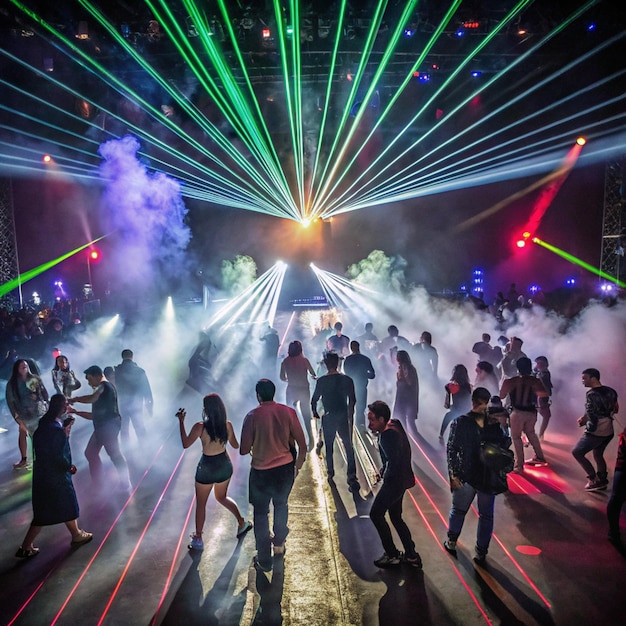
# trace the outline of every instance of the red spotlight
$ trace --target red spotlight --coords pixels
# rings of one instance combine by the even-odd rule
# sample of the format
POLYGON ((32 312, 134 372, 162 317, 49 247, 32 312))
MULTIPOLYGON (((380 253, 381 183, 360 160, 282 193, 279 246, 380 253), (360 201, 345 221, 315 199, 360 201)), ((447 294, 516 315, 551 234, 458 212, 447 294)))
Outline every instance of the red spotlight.
POLYGON ((43 154, 42 160, 44 163, 48 163, 52 162, 52 158, 49 154, 45 154, 44 156, 43 154))
POLYGON ((587 141, 585 137, 581 136, 576 139, 576 144, 580 146, 584 146, 585 145, 587 141))
POLYGON ((94 248, 89 251, 89 259, 92 261, 98 261, 100 258, 100 251, 94 248))
POLYGON ((526 240, 522 239, 521 239, 517 241, 516 244, 518 248, 522 248, 526 246, 526 240))

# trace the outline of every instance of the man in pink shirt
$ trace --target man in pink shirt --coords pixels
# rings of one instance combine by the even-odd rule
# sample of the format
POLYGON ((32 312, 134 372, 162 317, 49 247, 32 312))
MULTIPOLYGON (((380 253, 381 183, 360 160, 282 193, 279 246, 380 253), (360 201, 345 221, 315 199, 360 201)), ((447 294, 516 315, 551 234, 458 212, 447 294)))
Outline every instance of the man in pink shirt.
POLYGON ((254 510, 254 529, 257 552, 254 566, 264 572, 272 571, 272 543, 274 555, 284 555, 286 538, 288 533, 288 499, 295 477, 305 461, 307 448, 304 433, 296 413, 291 407, 274 402, 275 384, 267 379, 260 379, 256 385, 256 394, 260 405, 248 413, 244 419, 240 441, 240 454, 252 454, 249 482, 249 500, 254 510), (269 520, 269 503, 273 503, 274 510, 273 539, 270 535, 269 520))

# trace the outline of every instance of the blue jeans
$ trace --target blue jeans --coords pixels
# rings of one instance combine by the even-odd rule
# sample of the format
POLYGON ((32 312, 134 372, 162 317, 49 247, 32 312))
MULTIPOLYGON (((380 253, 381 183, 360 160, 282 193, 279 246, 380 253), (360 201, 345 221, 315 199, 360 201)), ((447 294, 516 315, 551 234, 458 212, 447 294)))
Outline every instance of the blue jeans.
POLYGON ((452 491, 452 506, 450 511, 449 520, 448 536, 450 540, 456 541, 461 533, 465 516, 477 494, 477 500, 479 516, 476 546, 477 552, 481 554, 487 554, 490 541, 493 532, 495 495, 482 492, 477 490, 468 483, 464 483, 460 488, 452 491))
POLYGON ((295 462, 281 466, 265 470, 258 470, 251 467, 249 479, 249 500, 253 507, 254 530, 258 563, 265 569, 271 569, 272 565, 271 544, 269 524, 269 511, 271 501, 274 509, 273 520, 273 544, 282 545, 290 531, 287 525, 288 519, 288 498, 294 482, 295 472, 295 462))
POLYGON ((597 466, 597 475, 601 478, 607 479, 607 466, 603 455, 606 448, 614 435, 602 436, 598 436, 588 433, 584 433, 572 450, 572 454, 577 461, 581 466, 590 480, 596 479, 596 471, 591 463, 586 457, 589 452, 593 452, 593 456, 597 466))

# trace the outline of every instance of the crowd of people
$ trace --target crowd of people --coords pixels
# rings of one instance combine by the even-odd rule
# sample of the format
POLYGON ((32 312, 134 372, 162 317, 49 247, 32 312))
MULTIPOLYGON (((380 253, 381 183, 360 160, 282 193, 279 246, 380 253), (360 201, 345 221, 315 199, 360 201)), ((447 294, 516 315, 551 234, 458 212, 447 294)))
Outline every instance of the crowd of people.
MULTIPOLYGON (((200 439, 203 451, 195 473, 196 518, 189 549, 202 550, 207 501, 210 493, 236 518, 238 540, 254 529, 257 570, 269 572, 274 558, 284 554, 288 532, 288 498, 295 479, 311 450, 323 454, 328 481, 335 484, 334 443, 339 438, 345 451, 347 487, 356 497, 361 491, 353 442, 356 432, 369 433, 381 454, 381 485, 372 504, 370 517, 379 535, 385 553, 374 561, 378 567, 392 567, 403 563, 420 569, 423 565, 402 515, 403 493, 414 485, 410 440, 418 435, 421 397, 437 395, 441 398, 441 442, 449 429, 446 448, 452 500, 445 549, 455 555, 466 512, 477 497, 479 521, 474 559, 481 564, 486 558, 493 528, 495 496, 502 491, 502 472, 524 473, 526 467, 548 465, 542 446, 551 416, 550 398, 553 388, 547 356, 527 357, 520 337, 500 337, 496 346, 487 332, 467 352, 475 367, 456 363, 448 380, 440 382, 438 353, 430 331, 423 331, 414 345, 391 324, 385 338, 379 340, 371 323, 365 325, 363 334, 351 341, 338 321, 326 340, 321 358, 325 372, 313 366, 320 361, 306 358, 301 340, 292 341, 279 369, 279 379, 286 384, 286 404, 275 401, 276 383, 263 377, 255 385, 258 406, 246 415, 238 440, 222 399, 215 392, 204 395, 202 418, 187 433, 184 407, 177 412, 182 446, 187 448, 200 439), (227 490, 234 470, 226 445, 250 457, 249 498, 254 520, 246 520, 227 490), (512 467, 493 469, 485 458, 485 446, 492 446, 504 459, 512 442, 512 467), (402 541, 402 551, 395 546, 386 520, 387 514, 402 541), (525 459, 525 447, 533 447, 533 457, 525 459), (543 419, 538 435, 535 430, 538 415, 543 419), (395 398, 389 405, 378 397, 395 398), (274 525, 270 530, 270 506, 274 525)), ((6 389, 7 406, 17 424, 20 458, 13 467, 17 472, 31 467, 26 444, 31 438, 34 451, 33 522, 16 556, 25 559, 39 552, 32 542, 44 525, 66 523, 75 546, 88 542, 93 535, 78 528, 78 506, 71 482, 74 470, 68 440, 71 414, 92 421, 93 431, 85 451, 93 484, 101 487, 104 477, 100 450, 105 450, 117 472, 117 489, 127 494, 132 490, 127 462, 120 443, 128 439, 131 425, 139 438, 146 430, 143 419, 152 416, 153 396, 145 371, 135 363, 133 351, 124 349, 121 363, 107 372, 96 364, 83 370, 89 392, 84 392, 66 354, 57 354, 50 375, 56 393, 50 399, 35 359, 15 357, 6 389), (58 458, 57 498, 42 497, 50 457, 58 458), (78 404, 92 405, 90 411, 79 409, 78 404)), ((588 389, 584 416, 578 421, 585 431, 571 453, 587 475, 586 491, 606 490, 610 483, 603 453, 613 437, 613 419, 619 408, 616 391, 600 383, 600 371, 589 367, 582 372, 582 384, 588 389), (592 452, 596 467, 586 456, 592 452)), ((608 515, 611 541, 621 547, 619 516, 626 494, 624 436, 622 432, 608 515)), ((267 349, 263 351, 267 368, 274 367, 267 349)))

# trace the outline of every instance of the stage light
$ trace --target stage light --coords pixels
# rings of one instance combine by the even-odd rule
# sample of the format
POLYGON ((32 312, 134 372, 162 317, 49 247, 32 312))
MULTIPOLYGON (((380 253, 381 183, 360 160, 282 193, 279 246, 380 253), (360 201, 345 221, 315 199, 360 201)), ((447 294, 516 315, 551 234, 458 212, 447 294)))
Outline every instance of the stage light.
POLYGON ((414 36, 415 32, 416 31, 412 28, 406 28, 404 31, 404 36, 408 38, 412 38, 414 36))
POLYGON ((575 279, 573 278, 568 278, 566 281, 566 286, 569 287, 574 287, 576 283, 575 279))
POLYGON ((614 289, 614 285, 607 283, 603 283, 600 288, 602 292, 606 294, 608 293, 612 293, 614 289))
POLYGON ((424 72, 417 72, 417 77, 419 82, 424 83, 426 83, 430 81, 431 77, 430 73, 424 72))
POLYGON ((42 161, 45 163, 50 163, 52 162, 52 158, 49 154, 45 154, 44 156, 43 154, 42 161))
POLYGON ((592 31, 596 30, 596 24, 593 22, 592 22, 587 25, 587 31, 592 31))
POLYGON ((460 38, 464 36, 465 32, 463 29, 459 29, 455 32, 455 36, 458 38, 460 38))
POLYGON ((531 284, 528 289, 528 290, 532 295, 536 295, 540 290, 540 288, 539 286, 535 284, 531 284))
POLYGON ((311 220, 309 219, 303 219, 301 223, 304 228, 308 228, 310 225, 311 224, 311 220))
POLYGON ((75 36, 76 38, 81 40, 85 40, 89 39, 88 25, 86 21, 78 21, 78 27, 77 32, 75 36))
POLYGON ((518 248, 524 248, 526 245, 526 240, 521 239, 517 241, 516 244, 518 248))
POLYGON ((472 70, 471 72, 471 76, 474 78, 480 77, 482 75, 482 71, 478 70, 472 70))
POLYGON ((88 256, 89 256, 90 261, 95 261, 99 260, 100 256, 100 251, 94 248, 95 249, 91 249, 88 256))
POLYGON ((582 136, 579 136, 576 140, 576 144, 580 146, 584 146, 586 143, 586 138, 582 136))
POLYGON ((262 38, 265 40, 267 40, 271 38, 271 32, 269 28, 263 28, 262 31, 262 38))
POLYGON ((524 231, 522 235, 524 239, 526 239, 530 238, 531 234, 529 231, 524 231))

